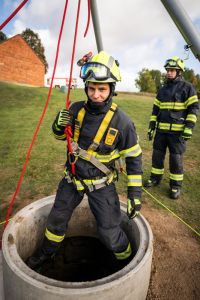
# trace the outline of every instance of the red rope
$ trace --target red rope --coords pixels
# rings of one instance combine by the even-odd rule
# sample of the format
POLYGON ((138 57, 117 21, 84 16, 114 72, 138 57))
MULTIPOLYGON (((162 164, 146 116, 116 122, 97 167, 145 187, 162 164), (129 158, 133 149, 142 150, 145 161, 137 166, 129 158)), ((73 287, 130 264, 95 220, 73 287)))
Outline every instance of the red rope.
POLYGON ((27 0, 26 0, 22 1, 22 2, 15 10, 4 22, 0 25, 0 30, 4 28, 7 24, 18 12, 26 3, 27 2, 29 1, 27 0))
MULTIPOLYGON (((77 12, 75 29, 73 45, 72 55, 71 59, 70 74, 69 79, 68 90, 66 98, 66 108, 68 109, 70 105, 70 99, 69 101, 71 83, 72 79, 73 68, 75 51, 76 46, 76 42, 78 29, 79 18, 80 10, 81 0, 79 0, 78 5, 77 12)), ((67 126, 65 129, 66 138, 67 140, 67 144, 69 155, 73 156, 73 151, 71 141, 72 132, 71 130, 71 126, 67 126)), ((71 169, 73 176, 75 173, 75 165, 74 161, 71 161, 71 169)))
POLYGON ((85 29, 84 37, 86 37, 89 27, 90 21, 90 0, 88 0, 88 16, 86 30, 85 29))
POLYGON ((60 46, 60 43, 62 35, 65 19, 68 4, 68 0, 66 0, 63 14, 62 21, 60 29, 59 36, 58 40, 57 45, 56 55, 54 63, 52 78, 48 94, 43 111, 38 124, 35 131, 30 145, 27 153, 25 162, 19 179, 17 185, 16 189, 9 206, 6 217, 6 221, 4 226, 4 230, 5 229, 8 223, 10 216, 11 211, 16 197, 19 191, 21 183, 27 167, 31 152, 32 148, 34 143, 40 127, 45 114, 48 106, 52 90, 54 78, 55 75, 58 58, 60 46))

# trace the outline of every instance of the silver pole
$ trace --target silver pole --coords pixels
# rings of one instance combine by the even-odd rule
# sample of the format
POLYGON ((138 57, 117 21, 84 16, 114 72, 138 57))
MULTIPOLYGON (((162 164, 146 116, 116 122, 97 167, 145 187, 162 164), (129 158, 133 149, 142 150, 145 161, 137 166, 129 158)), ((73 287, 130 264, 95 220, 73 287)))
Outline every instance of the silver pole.
POLYGON ((190 46, 193 53, 196 58, 200 61, 200 35, 199 33, 193 24, 191 20, 186 12, 178 0, 161 0, 166 9, 174 22, 185 40, 188 45, 189 46, 190 46))
POLYGON ((98 52, 102 51, 103 50, 103 46, 101 34, 100 25, 98 14, 98 10, 96 0, 91 0, 90 2, 91 8, 91 12, 93 24, 95 36, 98 52))

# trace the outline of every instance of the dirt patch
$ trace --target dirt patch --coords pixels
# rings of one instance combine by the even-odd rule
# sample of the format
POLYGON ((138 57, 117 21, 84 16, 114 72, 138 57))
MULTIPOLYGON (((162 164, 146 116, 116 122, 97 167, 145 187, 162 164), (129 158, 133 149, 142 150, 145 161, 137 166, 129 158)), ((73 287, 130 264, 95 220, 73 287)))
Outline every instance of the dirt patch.
POLYGON ((185 225, 168 213, 154 209, 145 204, 143 206, 142 213, 149 222, 153 232, 154 240, 154 248, 152 268, 151 279, 147 300, 153 300, 157 299, 162 300, 174 299, 179 300, 195 300, 200 299, 200 245, 189 230, 187 229, 185 225))

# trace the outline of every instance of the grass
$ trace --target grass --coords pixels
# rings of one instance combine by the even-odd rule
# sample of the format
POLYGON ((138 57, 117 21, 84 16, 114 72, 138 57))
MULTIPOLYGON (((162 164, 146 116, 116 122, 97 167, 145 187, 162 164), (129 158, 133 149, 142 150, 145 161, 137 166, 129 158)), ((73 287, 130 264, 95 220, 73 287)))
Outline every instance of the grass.
MULTIPOLYGON (((47 88, 37 88, 25 87, 3 83, 0 83, 0 118, 1 122, 0 131, 0 176, 1 180, 0 189, 0 222, 5 220, 6 213, 8 205, 16 188, 19 177, 24 164, 26 155, 44 106, 48 90, 47 88)), ((19 191, 12 213, 16 211, 34 200, 50 195, 55 193, 58 184, 63 174, 63 167, 66 155, 66 143, 55 140, 51 132, 51 125, 58 111, 65 106, 66 95, 54 89, 52 95, 48 108, 34 145, 32 151, 28 166, 19 191)), ((162 185, 150 190, 153 195, 197 230, 199 230, 199 212, 200 204, 199 197, 200 175, 200 123, 197 122, 192 140, 188 142, 188 146, 184 158, 185 176, 181 199, 177 201, 173 201, 168 198, 168 183, 169 179, 168 164, 168 156, 165 163, 166 171, 162 185)), ((139 139, 143 152, 143 162, 144 180, 148 178, 151 167, 152 142, 147 141, 147 131, 149 119, 151 113, 154 97, 149 95, 141 95, 134 93, 125 93, 119 92, 118 95, 114 100, 132 119, 136 126, 139 139)), ((82 100, 86 99, 83 89, 71 90, 71 97, 72 101, 82 100)), ((117 185, 119 194, 126 194, 126 177, 120 174, 120 181, 117 185)), ((143 199, 158 209, 163 209, 147 195, 143 192, 143 199)))

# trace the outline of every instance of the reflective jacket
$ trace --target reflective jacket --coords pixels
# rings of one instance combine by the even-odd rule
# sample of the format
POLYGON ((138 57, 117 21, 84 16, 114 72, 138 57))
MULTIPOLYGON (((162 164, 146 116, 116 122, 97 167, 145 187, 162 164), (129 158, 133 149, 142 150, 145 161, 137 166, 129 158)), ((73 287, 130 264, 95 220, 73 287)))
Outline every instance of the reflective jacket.
MULTIPOLYGON (((142 165, 141 160, 142 152, 138 142, 135 126, 125 113, 123 112, 117 107, 110 122, 109 123, 97 148, 92 154, 97 159, 107 166, 109 169, 114 170, 116 160, 121 157, 125 159, 126 165, 126 170, 128 182, 128 196, 131 200, 134 197, 141 197, 142 179, 142 165)), ((89 151, 88 149, 91 145, 98 130, 106 114, 111 109, 112 101, 111 99, 102 109, 92 109, 89 104, 82 101, 71 104, 70 111, 73 115, 72 130, 73 134, 72 141, 74 137, 75 123, 77 127, 77 119, 79 111, 84 108, 85 113, 80 130, 80 134, 78 140, 79 147, 85 150, 89 151)), ((101 178, 105 175, 96 167, 87 160, 80 157, 78 157, 75 164, 75 175, 82 179, 90 179, 101 178)), ((52 128, 54 134, 57 139, 64 140, 66 139, 64 132, 64 130, 59 130, 56 126, 54 121, 52 128)), ((68 160, 66 163, 67 170, 70 172, 72 169, 68 160)))
POLYGON ((185 126, 189 128, 193 128, 197 120, 197 115, 199 108, 198 98, 195 90, 192 84, 182 79, 182 77, 177 77, 175 80, 166 82, 164 86, 159 89, 157 96, 154 102, 152 114, 150 121, 157 121, 157 130, 163 132, 168 132, 179 133, 183 130, 185 126))

